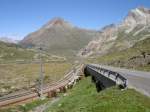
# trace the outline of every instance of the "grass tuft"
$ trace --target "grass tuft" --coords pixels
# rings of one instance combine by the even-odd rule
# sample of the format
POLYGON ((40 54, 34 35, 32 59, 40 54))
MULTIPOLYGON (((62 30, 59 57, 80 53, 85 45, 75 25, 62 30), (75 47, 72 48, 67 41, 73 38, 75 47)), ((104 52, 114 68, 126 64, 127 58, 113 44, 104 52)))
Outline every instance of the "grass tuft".
POLYGON ((105 90, 99 93, 96 92, 95 85, 91 83, 91 82, 90 78, 86 78, 88 79, 85 79, 80 82, 74 88, 68 92, 69 95, 60 99, 60 101, 55 103, 51 106, 49 108, 46 112, 150 112, 150 98, 146 97, 147 96, 142 95, 134 90, 130 89, 124 90, 125 91, 120 91, 117 87, 113 87, 105 90))

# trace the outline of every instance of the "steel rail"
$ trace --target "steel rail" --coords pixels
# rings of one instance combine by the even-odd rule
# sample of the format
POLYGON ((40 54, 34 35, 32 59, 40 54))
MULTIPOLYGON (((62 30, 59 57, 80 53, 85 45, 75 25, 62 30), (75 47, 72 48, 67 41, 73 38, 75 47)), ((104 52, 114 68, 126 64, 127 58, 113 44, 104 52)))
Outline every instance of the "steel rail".
MULTIPOLYGON (((5 106, 11 104, 12 104, 23 101, 29 99, 34 98, 38 98, 38 94, 36 92, 32 91, 26 91, 22 93, 17 93, 13 95, 8 96, 0 97, 0 107, 5 106)), ((44 86, 43 91, 44 95, 45 94, 48 92, 58 89, 63 86, 65 86, 72 80, 74 80, 74 76, 75 74, 73 70, 73 68, 71 71, 66 74, 63 78, 54 83, 49 84, 51 85, 44 86)), ((76 69, 76 73, 80 68, 80 66, 77 66, 76 69)))

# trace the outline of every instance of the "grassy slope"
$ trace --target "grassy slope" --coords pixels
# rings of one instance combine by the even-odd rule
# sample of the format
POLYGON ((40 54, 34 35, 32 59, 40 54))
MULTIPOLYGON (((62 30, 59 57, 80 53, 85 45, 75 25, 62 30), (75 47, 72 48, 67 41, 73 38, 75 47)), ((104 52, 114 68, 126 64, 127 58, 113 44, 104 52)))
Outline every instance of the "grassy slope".
POLYGON ((50 53, 61 56, 68 56, 68 57, 76 55, 77 52, 86 45, 87 45, 89 41, 93 39, 93 38, 97 32, 96 31, 92 31, 84 30, 74 27, 75 28, 71 28, 64 26, 52 26, 52 27, 47 29, 43 28, 37 31, 30 34, 21 41, 20 44, 21 45, 28 47, 29 46, 37 46, 41 45, 42 47, 47 49, 49 52, 50 53))
MULTIPOLYGON (((38 77, 40 67, 39 64, 30 63, 31 60, 39 60, 39 58, 38 53, 34 50, 22 48, 22 47, 16 44, 1 42, 0 40, 0 95, 14 91, 18 90, 18 89, 30 87, 34 85, 35 85, 36 80, 38 77), (23 64, 16 63, 17 60, 22 60, 23 64)), ((45 79, 45 83, 55 81, 61 78, 64 74, 71 66, 71 64, 65 61, 60 57, 53 56, 46 54, 44 54, 45 52, 43 51, 43 60, 48 61, 52 61, 49 63, 44 65, 45 79), (51 62, 53 61, 59 61, 57 62, 51 62)))
POLYGON ((85 79, 80 82, 74 88, 68 92, 68 96, 66 96, 60 99, 60 101, 53 104, 47 111, 48 112, 150 112, 150 98, 147 97, 142 95, 135 91, 130 89, 123 91, 121 91, 115 87, 107 89, 97 94, 94 84, 92 84, 90 78, 86 78, 88 79, 85 79))
POLYGON ((21 59, 25 60, 30 59, 30 61, 33 57, 35 53, 32 51, 30 51, 26 49, 21 48, 19 45, 15 44, 5 43, 0 41, 0 59, 1 61, 5 60, 9 61, 10 60, 17 60, 21 59))
POLYGON ((0 109, 0 112, 28 112, 35 108, 36 107, 45 103, 49 101, 49 99, 45 98, 47 99, 41 100, 39 99, 29 103, 16 106, 7 107, 7 108, 0 109))
MULTIPOLYGON (((100 63, 112 65, 119 66, 127 67, 130 65, 125 63, 130 63, 130 61, 129 60, 134 57, 139 56, 141 56, 143 51, 144 52, 147 54, 150 54, 150 38, 148 38, 146 39, 138 42, 132 47, 122 51, 118 51, 111 53, 108 54, 100 57, 96 57, 96 58, 95 62, 100 63), (119 64, 117 63, 116 65, 116 62, 119 62, 119 64)), ((150 69, 150 65, 146 65, 146 64, 142 66, 139 65, 139 67, 136 63, 135 66, 133 62, 133 67, 136 69, 146 70, 149 71, 150 69)), ((90 60, 93 61, 95 60, 90 60)), ((140 58, 139 60, 141 60, 140 58)))
MULTIPOLYGON (((0 63, 9 63, 17 61, 28 62, 28 61, 30 62, 32 60, 36 60, 36 62, 39 58, 39 52, 37 48, 33 49, 30 49, 24 48, 17 44, 8 43, 2 42, 0 40, 0 63)), ((42 51, 42 57, 44 61, 65 61, 64 58, 66 57, 62 57, 50 54, 51 53, 47 53, 47 51, 42 51)))
POLYGON ((124 29, 120 30, 119 31, 117 35, 118 38, 116 39, 114 45, 113 46, 113 50, 112 48, 109 52, 111 52, 111 50, 114 52, 115 51, 120 49, 121 50, 127 48, 128 48, 129 45, 132 45, 141 39, 146 37, 150 37, 150 36, 146 36, 150 34, 149 33, 150 27, 145 28, 144 30, 138 33, 136 32, 138 31, 144 27, 143 25, 139 25, 133 29, 130 33, 125 33, 124 29))
MULTIPOLYGON (((11 92, 14 91, 18 89, 30 87, 34 85, 35 85, 36 79, 38 79, 40 70, 40 65, 38 64, 7 64, 1 65, 0 63, 0 96, 4 92, 2 92, 4 88, 7 92, 11 92)), ((45 78, 44 83, 48 83, 53 82, 58 80, 62 77, 63 77, 67 70, 69 70, 71 68, 71 64, 66 62, 62 63, 54 62, 52 63, 48 63, 44 64, 44 74, 45 78)))

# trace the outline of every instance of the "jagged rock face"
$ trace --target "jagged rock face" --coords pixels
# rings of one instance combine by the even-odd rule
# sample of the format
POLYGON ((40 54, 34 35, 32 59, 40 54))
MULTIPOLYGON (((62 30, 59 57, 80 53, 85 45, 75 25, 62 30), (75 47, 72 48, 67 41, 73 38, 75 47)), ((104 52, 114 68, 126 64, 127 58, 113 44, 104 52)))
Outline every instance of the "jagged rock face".
POLYGON ((150 9, 141 7, 131 10, 121 23, 117 25, 113 25, 113 24, 107 26, 102 29, 100 34, 99 35, 99 39, 95 40, 93 40, 83 49, 79 52, 80 57, 81 56, 85 56, 86 57, 94 53, 101 55, 105 54, 109 52, 112 52, 116 50, 120 50, 125 49, 130 47, 136 42, 139 40, 146 38, 150 36, 150 9))
POLYGON ((142 7, 138 7, 140 8, 132 9, 125 18, 120 25, 120 28, 126 28, 126 33, 130 33, 137 25, 146 25, 150 24, 150 9, 149 9, 142 7))
POLYGON ((95 35, 96 31, 81 29, 77 27, 74 26, 68 22, 60 18, 54 18, 42 27, 39 30, 28 35, 20 42, 21 45, 26 46, 41 46, 47 49, 50 53, 58 55, 67 54, 65 53, 74 55, 78 50, 82 48, 86 45, 88 44, 88 42, 92 40, 95 35))
POLYGON ((141 7, 139 8, 137 8, 130 11, 127 16, 122 23, 122 25, 127 26, 134 26, 138 24, 142 24, 145 25, 149 23, 150 23, 150 9, 145 8, 141 7))
POLYGON ((106 46, 105 43, 112 41, 113 41, 117 38, 116 33, 117 35, 117 30, 118 30, 116 26, 112 24, 110 25, 109 25, 103 28, 99 34, 98 33, 99 38, 94 40, 90 41, 87 46, 83 49, 82 48, 78 54, 80 56, 84 56, 86 57, 94 53, 95 52, 99 53, 100 50, 101 54, 103 51, 103 53, 108 49, 110 45, 107 44, 106 46))

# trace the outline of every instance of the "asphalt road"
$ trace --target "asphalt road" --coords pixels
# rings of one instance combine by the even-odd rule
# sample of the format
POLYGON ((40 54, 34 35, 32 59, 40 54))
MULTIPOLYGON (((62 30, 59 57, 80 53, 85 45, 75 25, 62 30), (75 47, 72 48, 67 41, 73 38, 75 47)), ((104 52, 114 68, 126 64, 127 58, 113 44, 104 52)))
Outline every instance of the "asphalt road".
POLYGON ((118 72, 119 73, 126 78, 127 78, 128 82, 128 86, 129 88, 133 88, 140 92, 141 93, 150 97, 150 72, 146 72, 133 70, 125 69, 114 67, 107 66, 101 65, 95 65, 97 66, 101 66, 103 68, 118 72))

